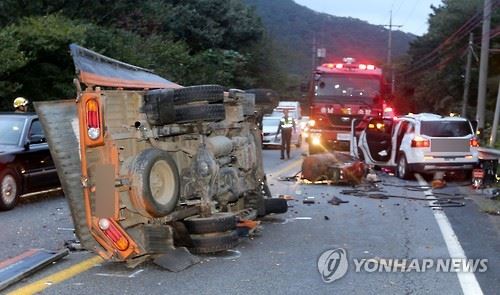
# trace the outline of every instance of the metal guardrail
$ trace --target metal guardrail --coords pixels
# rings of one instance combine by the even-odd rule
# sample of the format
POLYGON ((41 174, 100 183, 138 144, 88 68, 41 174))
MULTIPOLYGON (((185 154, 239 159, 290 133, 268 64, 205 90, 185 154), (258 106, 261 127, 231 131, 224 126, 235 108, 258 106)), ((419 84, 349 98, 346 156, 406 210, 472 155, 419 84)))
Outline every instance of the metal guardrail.
POLYGON ((498 159, 500 162, 500 150, 496 149, 479 147, 478 150, 480 159, 498 159))

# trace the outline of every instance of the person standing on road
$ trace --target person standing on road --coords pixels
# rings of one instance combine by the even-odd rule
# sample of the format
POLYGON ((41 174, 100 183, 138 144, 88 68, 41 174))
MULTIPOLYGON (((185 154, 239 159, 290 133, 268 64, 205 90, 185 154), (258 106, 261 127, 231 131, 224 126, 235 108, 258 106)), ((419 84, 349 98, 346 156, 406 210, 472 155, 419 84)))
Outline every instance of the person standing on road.
POLYGON ((288 114, 288 110, 285 109, 283 112, 284 114, 280 121, 277 132, 276 137, 277 137, 281 130, 281 155, 280 159, 284 159, 284 153, 286 147, 287 157, 289 160, 290 156, 290 147, 291 141, 292 131, 295 132, 295 128, 296 128, 294 119, 289 117, 288 114))
POLYGON ((14 100, 13 104, 16 113, 24 113, 28 112, 28 107, 29 101, 23 97, 18 97, 14 100))

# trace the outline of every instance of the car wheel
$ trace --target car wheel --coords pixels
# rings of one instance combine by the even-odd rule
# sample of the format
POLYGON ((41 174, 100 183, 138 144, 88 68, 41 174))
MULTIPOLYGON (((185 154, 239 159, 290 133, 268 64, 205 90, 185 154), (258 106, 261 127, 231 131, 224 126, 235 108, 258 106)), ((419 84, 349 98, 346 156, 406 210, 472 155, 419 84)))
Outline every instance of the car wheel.
POLYGON ((399 178, 404 179, 409 179, 410 177, 410 172, 406 158, 404 154, 401 154, 399 157, 397 167, 397 174, 399 178))
POLYGON ((192 216, 184 219, 184 223, 190 234, 201 234, 219 232, 224 232, 230 230, 234 230, 236 227, 236 215, 232 213, 226 212, 219 212, 207 217, 201 217, 198 215, 192 216))
POLYGON ((17 203, 19 198, 20 192, 19 180, 14 170, 8 168, 0 173, 0 210, 9 210, 15 207, 17 203))
POLYGON ((179 194, 180 181, 177 167, 171 156, 166 152, 155 148, 142 151, 138 156, 132 165, 131 173, 132 177, 131 187, 133 192, 132 199, 134 206, 142 215, 154 217, 162 217, 172 212, 177 205, 179 194))

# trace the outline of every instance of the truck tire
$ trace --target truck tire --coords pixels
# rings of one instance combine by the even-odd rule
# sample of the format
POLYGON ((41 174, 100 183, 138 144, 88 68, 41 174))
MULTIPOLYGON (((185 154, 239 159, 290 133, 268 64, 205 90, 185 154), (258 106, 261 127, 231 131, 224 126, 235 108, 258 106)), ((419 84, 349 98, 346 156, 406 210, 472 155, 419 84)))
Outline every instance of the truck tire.
POLYGON ((199 254, 213 253, 222 251, 230 249, 234 247, 238 244, 238 234, 236 230, 221 232, 217 233, 197 234, 191 234, 190 237, 192 241, 193 247, 189 249, 192 253, 199 254))
POLYGON ((224 88, 219 85, 196 85, 182 88, 174 89, 173 92, 173 101, 175 105, 182 105, 194 102, 198 102, 205 101, 209 103, 222 103, 224 99, 224 88))
POLYGON ((9 210, 15 207, 18 201, 20 194, 20 185, 19 178, 14 170, 10 168, 7 168, 0 172, 0 210, 2 211, 9 210))
POLYGON ((220 121, 225 119, 225 109, 223 104, 195 104, 191 105, 177 106, 175 109, 175 123, 186 123, 200 121, 220 121))
POLYGON ((198 215, 192 216, 184 219, 184 223, 190 234, 202 234, 228 231, 236 229, 236 217, 233 213, 225 212, 219 212, 215 213, 208 217, 201 217, 198 215))
POLYGON ((287 200, 278 198, 271 198, 269 199, 264 199, 264 203, 266 215, 272 213, 278 214, 285 213, 287 212, 288 208, 287 200))
POLYGON ((143 110, 146 114, 148 122, 152 125, 164 125, 171 124, 175 122, 174 95, 173 89, 157 89, 155 90, 147 91, 144 97, 144 103, 143 110))
POLYGON ((153 217, 162 217, 172 212, 175 208, 177 204, 179 196, 180 181, 177 167, 171 156, 165 151, 153 148, 142 151, 137 157, 131 167, 131 172, 132 180, 131 187, 133 191, 132 197, 132 201, 136 209, 143 215, 153 217))

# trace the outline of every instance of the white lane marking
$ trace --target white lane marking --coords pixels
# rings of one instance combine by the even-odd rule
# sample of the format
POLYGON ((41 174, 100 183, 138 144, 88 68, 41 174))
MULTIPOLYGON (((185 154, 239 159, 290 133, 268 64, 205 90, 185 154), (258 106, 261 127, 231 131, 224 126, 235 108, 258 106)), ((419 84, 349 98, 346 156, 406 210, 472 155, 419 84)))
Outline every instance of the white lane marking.
POLYGON ((97 273, 94 275, 98 276, 111 277, 128 278, 133 278, 137 276, 139 274, 144 271, 144 269, 140 269, 128 275, 127 274, 111 273, 97 273))
MULTIPOLYGON (((438 210, 432 210, 446 244, 451 258, 455 258, 467 260, 465 253, 444 211, 438 210)), ((474 273, 472 272, 457 272, 457 276, 464 294, 465 295, 473 294, 474 295, 481 295, 483 293, 474 273)), ((432 205, 432 200, 436 200, 431 189, 424 191, 427 199, 429 199, 429 205, 432 205)), ((425 186, 429 186, 429 185, 420 174, 414 174, 420 185, 425 186)))

